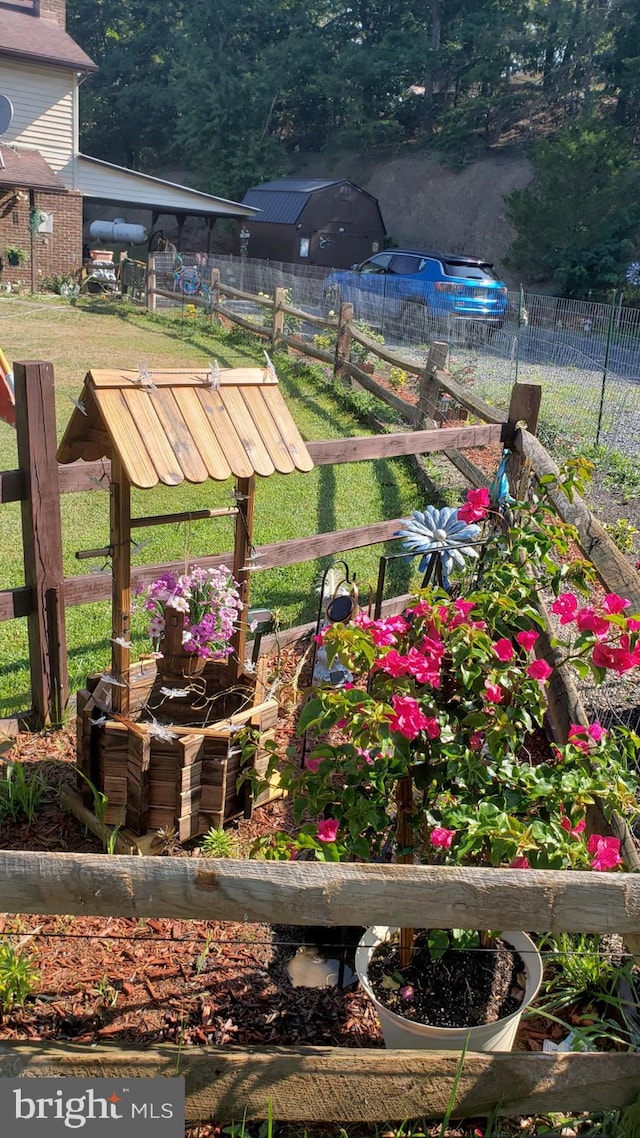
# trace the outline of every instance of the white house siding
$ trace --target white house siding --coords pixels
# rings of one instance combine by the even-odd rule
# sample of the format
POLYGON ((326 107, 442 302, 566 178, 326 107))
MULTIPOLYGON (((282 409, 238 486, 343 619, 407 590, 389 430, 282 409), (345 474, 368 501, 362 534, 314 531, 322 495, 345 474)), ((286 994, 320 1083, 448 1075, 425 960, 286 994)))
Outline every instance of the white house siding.
POLYGON ((73 72, 49 66, 45 68, 3 59, 0 63, 0 91, 10 99, 14 108, 14 116, 8 131, 2 137, 2 141, 15 143, 37 149, 69 188, 73 188, 73 175, 74 137, 76 133, 74 87, 78 83, 73 72))
POLYGON ((130 170, 84 156, 80 154, 76 160, 77 188, 86 196, 109 201, 126 202, 169 212, 194 210, 199 213, 211 213, 215 215, 254 216, 255 211, 247 207, 130 170))

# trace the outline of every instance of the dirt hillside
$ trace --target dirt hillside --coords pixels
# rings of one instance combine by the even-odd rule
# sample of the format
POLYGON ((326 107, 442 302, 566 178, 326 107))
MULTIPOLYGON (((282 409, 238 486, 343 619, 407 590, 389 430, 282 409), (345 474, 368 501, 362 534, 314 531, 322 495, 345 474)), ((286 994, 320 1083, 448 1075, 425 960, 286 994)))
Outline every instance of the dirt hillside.
POLYGON ((532 176, 530 164, 520 153, 490 155, 459 170, 426 156, 375 157, 348 155, 332 159, 324 155, 311 156, 300 162, 296 173, 317 177, 348 177, 378 198, 387 230, 395 244, 411 244, 446 251, 457 251, 489 258, 498 265, 509 283, 514 283, 501 265, 513 239, 513 231, 505 217, 504 195, 529 183, 532 176))

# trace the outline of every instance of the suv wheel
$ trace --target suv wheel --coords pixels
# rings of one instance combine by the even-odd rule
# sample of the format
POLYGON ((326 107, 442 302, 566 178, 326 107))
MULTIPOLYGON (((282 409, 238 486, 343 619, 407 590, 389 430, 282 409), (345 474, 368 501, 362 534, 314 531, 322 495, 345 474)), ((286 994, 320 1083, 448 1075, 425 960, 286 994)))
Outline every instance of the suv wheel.
POLYGON ((410 343, 419 343, 430 342, 436 332, 436 322, 425 302, 403 302, 400 314, 400 330, 402 338, 410 343))

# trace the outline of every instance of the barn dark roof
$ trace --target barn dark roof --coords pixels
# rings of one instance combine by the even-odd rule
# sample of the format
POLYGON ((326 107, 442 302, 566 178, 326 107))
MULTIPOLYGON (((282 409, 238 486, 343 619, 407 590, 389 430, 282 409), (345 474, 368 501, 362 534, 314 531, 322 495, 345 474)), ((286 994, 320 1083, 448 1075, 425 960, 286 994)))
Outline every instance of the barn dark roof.
POLYGON ((262 212, 253 221, 290 224, 296 222, 311 196, 316 191, 347 183, 348 179, 279 179, 249 188, 244 197, 242 204, 258 208, 262 212))
POLYGON ((33 12, 6 9, 2 8, 0 15, 0 56, 10 56, 28 61, 48 62, 59 67, 88 72, 97 71, 97 66, 56 21, 35 15, 33 12))

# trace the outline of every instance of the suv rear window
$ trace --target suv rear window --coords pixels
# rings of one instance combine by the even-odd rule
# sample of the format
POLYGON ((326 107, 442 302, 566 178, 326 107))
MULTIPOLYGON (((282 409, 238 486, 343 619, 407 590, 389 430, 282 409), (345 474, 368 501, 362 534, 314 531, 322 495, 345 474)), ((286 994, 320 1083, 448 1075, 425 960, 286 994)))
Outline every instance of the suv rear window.
POLYGON ((443 263, 444 271, 447 276, 481 280, 497 280, 499 279, 493 269, 492 265, 488 263, 478 265, 459 262, 448 261, 443 263))

